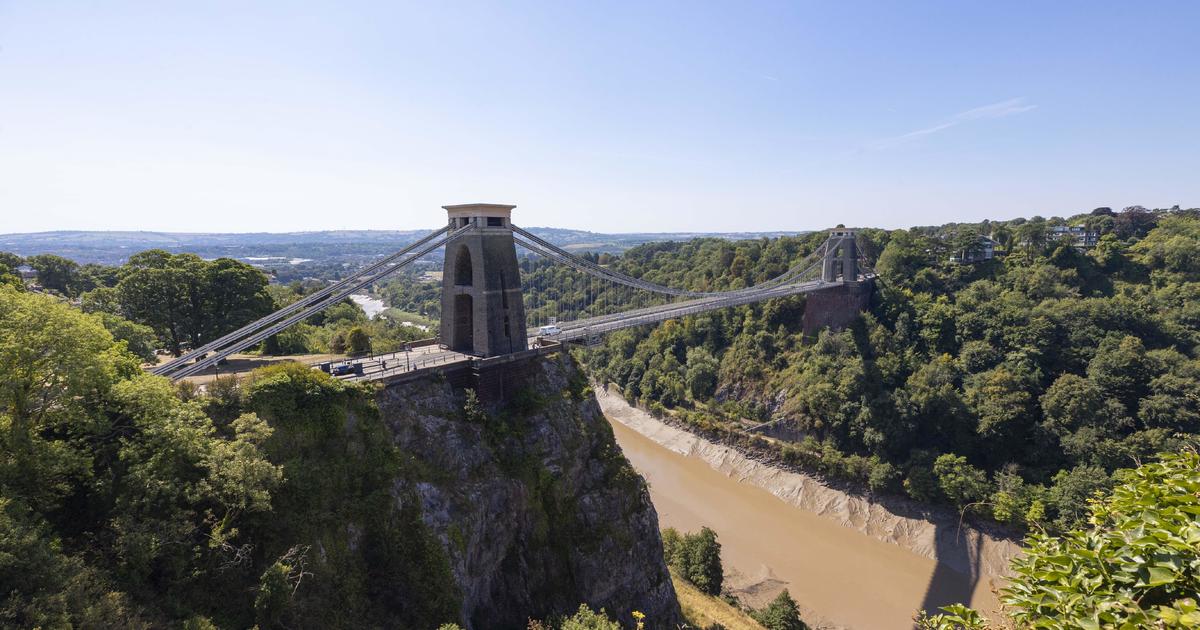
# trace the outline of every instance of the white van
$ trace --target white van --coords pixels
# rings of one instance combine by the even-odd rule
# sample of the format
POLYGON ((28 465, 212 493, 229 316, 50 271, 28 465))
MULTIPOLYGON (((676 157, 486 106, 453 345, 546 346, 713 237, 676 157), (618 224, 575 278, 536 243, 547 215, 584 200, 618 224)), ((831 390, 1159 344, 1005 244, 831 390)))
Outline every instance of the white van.
POLYGON ((559 334, 563 331, 556 325, 552 324, 550 325, 540 326, 538 334, 540 336, 554 336, 559 334))

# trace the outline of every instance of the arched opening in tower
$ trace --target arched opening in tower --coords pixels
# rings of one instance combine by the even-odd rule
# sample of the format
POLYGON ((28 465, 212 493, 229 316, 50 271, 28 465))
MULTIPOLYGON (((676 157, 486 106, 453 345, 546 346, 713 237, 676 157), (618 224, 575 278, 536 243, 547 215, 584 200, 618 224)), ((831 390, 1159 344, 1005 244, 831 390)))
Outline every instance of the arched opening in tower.
POLYGON ((454 321, 453 350, 468 352, 474 350, 473 339, 473 297, 468 294, 459 294, 454 296, 454 321))
POLYGON ((454 270, 454 284, 457 286, 472 286, 473 282, 473 270, 469 248, 464 244, 459 246, 455 257, 454 270))

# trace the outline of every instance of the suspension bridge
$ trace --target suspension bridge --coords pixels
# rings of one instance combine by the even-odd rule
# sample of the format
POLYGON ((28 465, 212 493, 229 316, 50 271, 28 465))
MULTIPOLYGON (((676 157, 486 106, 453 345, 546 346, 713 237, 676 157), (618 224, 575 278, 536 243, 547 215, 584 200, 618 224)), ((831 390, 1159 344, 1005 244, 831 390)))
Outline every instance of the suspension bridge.
POLYGON ((444 247, 440 328, 438 338, 412 344, 406 351, 351 359, 347 379, 376 380, 480 359, 496 365, 502 357, 514 357, 565 343, 590 343, 611 332, 719 309, 801 294, 832 296, 829 309, 861 309, 863 302, 843 299, 844 295, 868 295, 873 276, 861 262, 854 230, 833 229, 823 244, 774 277, 751 286, 719 291, 698 291, 664 285, 624 273, 568 251, 510 222, 513 206, 496 204, 447 205, 448 223, 415 242, 275 312, 151 369, 153 373, 177 380, 200 374, 233 354, 243 352, 444 247), (519 262, 517 247, 528 254, 519 262))

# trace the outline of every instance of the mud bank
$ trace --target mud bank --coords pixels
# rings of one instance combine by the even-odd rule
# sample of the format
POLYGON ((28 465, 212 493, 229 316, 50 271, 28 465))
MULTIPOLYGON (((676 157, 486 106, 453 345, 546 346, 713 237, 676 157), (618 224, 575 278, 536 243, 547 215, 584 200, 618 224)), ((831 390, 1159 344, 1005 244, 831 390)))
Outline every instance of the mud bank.
MULTIPOLYGON (((727 569, 731 574, 731 585, 754 600, 772 596, 786 586, 795 596, 807 590, 808 604, 822 621, 857 627, 896 627, 917 610, 960 600, 990 611, 997 607, 992 588, 1002 582, 1010 559, 1020 550, 1012 540, 994 537, 958 522, 956 513, 926 511, 911 502, 892 500, 904 513, 859 495, 826 485, 815 477, 774 467, 736 449, 674 427, 627 403, 618 393, 597 388, 597 398, 606 417, 662 448, 691 460, 698 460, 743 488, 748 484, 773 496, 795 509, 758 502, 734 488, 714 488, 722 479, 680 480, 688 472, 651 459, 654 453, 640 453, 652 494, 664 525, 691 527, 720 520, 731 535, 717 529, 726 542, 727 569), (859 565, 836 575, 829 572, 830 565, 850 558, 859 565), (885 604, 893 608, 871 618, 857 608, 885 604), (807 574, 814 572, 819 576, 814 582, 807 574), (774 535, 773 543, 759 540, 774 535)), ((622 443, 637 468, 639 459, 622 443)), ((645 445, 633 445, 646 452, 645 445)))

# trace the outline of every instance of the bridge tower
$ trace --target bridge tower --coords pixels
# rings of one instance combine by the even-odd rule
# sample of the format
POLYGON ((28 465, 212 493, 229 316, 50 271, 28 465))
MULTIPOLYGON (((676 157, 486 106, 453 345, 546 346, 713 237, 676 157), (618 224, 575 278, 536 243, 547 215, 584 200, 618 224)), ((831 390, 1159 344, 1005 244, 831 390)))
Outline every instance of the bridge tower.
POLYGON ((831 231, 827 243, 827 248, 823 258, 822 273, 822 280, 826 282, 836 282, 839 276, 846 282, 854 282, 858 280, 857 253, 854 230, 839 228, 831 231))
POLYGON ((513 237, 510 227, 512 205, 476 203, 446 206, 452 231, 469 226, 468 231, 446 243, 443 272, 442 311, 440 330, 441 343, 456 351, 485 357, 501 355, 525 350, 527 341, 525 313, 513 237))

